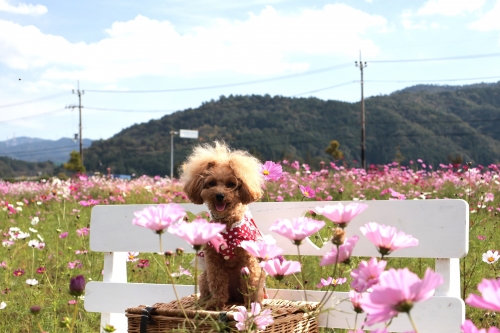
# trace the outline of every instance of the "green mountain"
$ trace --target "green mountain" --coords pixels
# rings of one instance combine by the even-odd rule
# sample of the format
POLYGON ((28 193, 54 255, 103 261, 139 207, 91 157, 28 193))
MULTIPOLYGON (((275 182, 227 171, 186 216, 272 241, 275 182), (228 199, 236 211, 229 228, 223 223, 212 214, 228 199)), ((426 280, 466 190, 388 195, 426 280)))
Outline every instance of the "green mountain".
MULTIPOLYGON (((84 159, 87 170, 105 172, 107 167, 112 168, 112 173, 162 175, 170 175, 170 131, 182 129, 199 130, 199 141, 175 137, 174 161, 176 170, 195 143, 224 140, 234 147, 248 150, 262 160, 296 159, 318 169, 320 161, 333 160, 324 151, 331 140, 338 140, 348 166, 359 166, 361 133, 360 120, 360 103, 350 103, 335 101, 326 101, 315 98, 293 98, 278 96, 222 96, 217 100, 212 100, 195 109, 180 111, 159 119, 129 127, 108 140, 94 141, 90 148, 86 149, 84 159)), ((366 152, 367 164, 384 164, 399 160, 405 165, 411 160, 422 159, 428 164, 446 163, 453 158, 485 165, 500 162, 500 132, 496 130, 500 122, 500 82, 493 84, 479 84, 467 86, 417 86, 398 91, 389 95, 372 97, 365 100, 366 112, 366 152)))
POLYGON ((51 161, 41 162, 28 162, 7 157, 4 156, 0 156, 0 179, 9 179, 23 176, 24 177, 38 177, 44 175, 50 175, 54 174, 56 167, 51 161))

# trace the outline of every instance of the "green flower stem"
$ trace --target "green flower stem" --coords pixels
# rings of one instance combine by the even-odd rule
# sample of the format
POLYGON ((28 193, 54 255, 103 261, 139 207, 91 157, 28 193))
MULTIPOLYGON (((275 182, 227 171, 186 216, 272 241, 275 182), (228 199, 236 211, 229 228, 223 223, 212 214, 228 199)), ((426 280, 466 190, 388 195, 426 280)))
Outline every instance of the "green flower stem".
MULTIPOLYGON (((335 287, 337 286, 334 286, 332 291, 331 292, 329 296, 328 293, 330 286, 328 286, 327 290, 319 304, 319 308, 320 308, 328 301, 335 290, 335 287)), ((333 272, 332 274, 332 278, 335 278, 335 273, 336 275, 338 265, 339 265, 338 261, 339 257, 339 245, 337 245, 337 250, 336 259, 333 272)))
POLYGON ((302 258, 300 252, 300 245, 297 245, 298 257, 299 261, 301 265, 301 270, 302 282, 302 286, 304 293, 305 300, 307 303, 307 295, 304 271, 303 268, 302 258))
POLYGON ((196 299, 197 299, 198 289, 198 276, 197 271, 198 273, 198 256, 199 250, 196 250, 194 261, 194 291, 196 299))
MULTIPOLYGON (((196 327, 196 326, 188 317, 178 295, 174 281, 174 279, 172 276, 168 265, 165 265, 169 279, 170 277, 172 288, 173 286, 174 293, 184 315, 184 316, 188 322, 192 324, 195 329, 196 327)), ((160 251, 163 255, 162 244, 162 239, 161 237, 162 233, 159 233, 159 239, 160 251)), ((195 289, 196 291, 196 287, 195 285, 195 289)))
POLYGON ((73 331, 74 326, 76 321, 76 317, 78 308, 79 301, 78 303, 78 297, 76 297, 76 301, 75 306, 71 323, 70 328, 70 333, 74 332, 73 331))
POLYGON ((413 329, 415 333, 419 333, 415 323, 411 316, 409 310, 407 313, 410 321, 412 325, 413 329))

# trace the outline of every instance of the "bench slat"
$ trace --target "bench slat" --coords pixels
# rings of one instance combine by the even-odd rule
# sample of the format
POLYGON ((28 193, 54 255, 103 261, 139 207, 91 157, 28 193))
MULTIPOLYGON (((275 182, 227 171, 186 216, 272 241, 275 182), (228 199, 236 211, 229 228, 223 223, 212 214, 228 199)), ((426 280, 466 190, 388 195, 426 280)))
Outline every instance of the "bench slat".
MULTIPOLYGON (((360 232, 359 227, 369 222, 391 225, 404 232, 418 239, 420 243, 418 247, 395 251, 390 257, 445 258, 462 258, 468 251, 468 230, 469 226, 467 202, 459 199, 435 199, 431 200, 377 200, 364 202, 370 207, 353 220, 346 230, 347 236, 358 235, 360 239, 354 250, 353 256, 378 256, 376 249, 360 232)), ((132 225, 133 213, 150 205, 116 205, 114 206, 96 206, 92 209, 90 246, 91 250, 101 252, 159 252, 159 243, 158 236, 148 229, 132 225)), ((271 234, 277 239, 278 245, 284 249, 286 254, 296 254, 296 247, 288 240, 275 233, 268 231, 269 226, 280 218, 292 218, 301 216, 306 212, 316 207, 339 202, 287 202, 251 203, 250 209, 256 223, 264 234, 271 234)), ((192 252, 191 247, 183 239, 165 232, 162 236, 163 250, 174 250, 178 247, 184 248, 186 252, 192 252)), ((331 249, 331 244, 327 244, 320 249, 306 241, 301 247, 301 254, 306 255, 322 255, 331 249)), ((181 204, 186 210, 196 214, 208 210, 204 205, 181 204)))
MULTIPOLYGON (((90 282, 86 285, 85 310, 92 312, 105 312, 124 313, 126 308, 141 305, 152 305, 158 302, 168 302, 175 298, 171 285, 129 283, 90 282)), ((465 315, 465 306, 462 300, 457 297, 434 297, 423 303, 417 303, 412 310, 412 316, 421 332, 460 333, 460 326, 465 315)), ((336 292, 325 308, 336 308, 328 313, 320 316, 319 322, 321 327, 350 328, 354 327, 355 314, 348 299, 348 292, 336 292)), ((413 331, 406 315, 402 314, 394 320, 390 327, 391 332, 413 331)), ((303 300, 303 291, 280 289, 277 298, 293 300, 303 300)), ((179 285, 175 287, 180 297, 191 295, 194 291, 194 286, 179 285)), ((320 291, 308 291, 308 301, 319 301, 324 294, 320 291)), ((357 321, 359 327, 364 320, 364 315, 359 315, 357 321)), ((276 290, 269 290, 270 297, 274 297, 276 290)), ((369 329, 382 328, 382 326, 376 325, 369 329)))

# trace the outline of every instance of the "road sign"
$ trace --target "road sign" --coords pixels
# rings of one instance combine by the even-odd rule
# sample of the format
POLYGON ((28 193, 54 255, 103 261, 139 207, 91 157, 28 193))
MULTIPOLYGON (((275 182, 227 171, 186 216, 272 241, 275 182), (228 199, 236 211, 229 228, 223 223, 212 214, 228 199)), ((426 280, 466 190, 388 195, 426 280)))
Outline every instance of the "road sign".
POLYGON ((180 138, 198 139, 198 130, 189 130, 181 129, 180 132, 180 138))

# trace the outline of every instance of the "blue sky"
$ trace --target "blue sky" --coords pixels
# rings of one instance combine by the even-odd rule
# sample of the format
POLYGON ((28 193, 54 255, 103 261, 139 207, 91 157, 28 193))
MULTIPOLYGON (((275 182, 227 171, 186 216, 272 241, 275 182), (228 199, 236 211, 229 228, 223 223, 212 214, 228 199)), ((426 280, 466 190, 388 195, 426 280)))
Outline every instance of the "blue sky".
POLYGON ((78 132, 78 111, 65 106, 78 104, 78 97, 71 92, 79 82, 83 95, 83 138, 105 139, 136 123, 146 122, 176 111, 197 107, 202 103, 223 95, 263 94, 302 97, 314 96, 326 100, 358 101, 360 97, 360 70, 353 65, 361 53, 368 65, 365 69, 365 97, 385 94, 420 83, 460 85, 500 81, 500 0, 446 0, 398 1, 394 0, 310 1, 251 0, 241 1, 159 1, 44 1, 26 2, 15 0, 0 0, 0 141, 15 137, 26 136, 55 140, 78 132), (404 59, 421 60, 442 58, 446 60, 397 62, 404 59), (167 91, 142 93, 154 90, 167 91))

